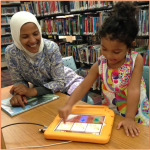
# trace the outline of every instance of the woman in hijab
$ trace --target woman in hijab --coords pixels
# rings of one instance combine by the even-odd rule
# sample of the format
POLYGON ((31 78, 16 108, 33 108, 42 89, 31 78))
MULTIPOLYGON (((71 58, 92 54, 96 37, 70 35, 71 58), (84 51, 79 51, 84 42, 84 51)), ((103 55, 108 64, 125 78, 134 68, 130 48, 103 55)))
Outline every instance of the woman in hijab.
POLYGON ((82 77, 77 75, 73 70, 64 66, 62 60, 58 45, 55 42, 42 38, 41 28, 35 16, 31 13, 24 11, 20 11, 22 12, 18 12, 12 16, 10 23, 11 32, 14 43, 8 46, 5 51, 5 55, 9 72, 10 70, 11 77, 15 85, 11 88, 10 93, 14 94, 10 101, 12 106, 20 106, 24 107, 24 103, 28 103, 26 97, 37 96, 50 93, 55 93, 59 91, 65 93, 71 94, 78 85, 83 81, 82 77), (32 83, 34 86, 33 88, 29 88, 28 82, 32 83))

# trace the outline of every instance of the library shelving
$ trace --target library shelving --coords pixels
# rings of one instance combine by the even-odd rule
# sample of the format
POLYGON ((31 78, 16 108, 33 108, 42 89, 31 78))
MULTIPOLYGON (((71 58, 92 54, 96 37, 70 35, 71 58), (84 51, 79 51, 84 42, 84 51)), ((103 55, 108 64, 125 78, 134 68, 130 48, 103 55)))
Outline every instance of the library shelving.
MULTIPOLYGON (((111 14, 112 10, 112 6, 117 2, 114 1, 19 1, 21 2, 20 6, 18 3, 19 8, 21 5, 21 10, 30 12, 34 14, 37 18, 41 26, 42 30, 42 37, 52 40, 56 42, 60 48, 60 51, 63 57, 72 55, 76 62, 77 66, 82 67, 80 66, 85 66, 90 68, 92 64, 96 62, 98 57, 100 56, 100 42, 95 36, 98 29, 101 25, 105 19, 107 17, 111 14), (67 42, 58 38, 61 36, 66 36, 64 37, 74 36, 76 39, 71 42, 67 42)), ((140 30, 138 35, 136 39, 136 43, 135 48, 142 47, 146 46, 146 51, 148 46, 149 36, 149 29, 148 31, 149 25, 149 14, 148 10, 149 6, 149 1, 133 1, 138 5, 139 9, 139 14, 136 16, 138 20, 140 30)), ((143 52, 143 59, 146 54, 147 51, 143 52)), ((95 85, 100 85, 95 82, 95 85)), ((85 70, 86 74, 89 72, 85 70)), ((12 17, 9 14, 8 17, 12 17)), ((5 26, 9 26, 7 23, 5 26)), ((2 15, 3 18, 3 12, 2 15)), ((93 88, 96 89, 98 88, 93 88)))
POLYGON ((13 43, 10 31, 10 25, 9 23, 12 15, 17 12, 21 10, 20 3, 1 3, 1 68, 6 67, 5 54, 4 56, 6 46, 13 43))

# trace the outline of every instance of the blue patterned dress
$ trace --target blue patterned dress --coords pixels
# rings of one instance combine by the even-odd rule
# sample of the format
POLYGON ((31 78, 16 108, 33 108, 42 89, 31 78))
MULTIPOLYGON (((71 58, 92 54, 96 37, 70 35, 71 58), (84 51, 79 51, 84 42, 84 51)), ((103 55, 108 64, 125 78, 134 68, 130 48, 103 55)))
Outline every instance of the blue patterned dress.
POLYGON ((24 52, 16 47, 14 43, 6 47, 5 54, 6 59, 8 68, 10 72, 12 80, 14 83, 14 85, 19 84, 23 84, 29 87, 28 82, 29 82, 36 86, 43 86, 53 91, 53 93, 60 91, 61 92, 66 92, 70 95, 78 85, 83 81, 83 77, 77 75, 72 69, 65 67, 64 67, 58 45, 55 42, 44 39, 44 47, 42 52, 36 55, 34 63, 31 63, 26 57, 24 52))

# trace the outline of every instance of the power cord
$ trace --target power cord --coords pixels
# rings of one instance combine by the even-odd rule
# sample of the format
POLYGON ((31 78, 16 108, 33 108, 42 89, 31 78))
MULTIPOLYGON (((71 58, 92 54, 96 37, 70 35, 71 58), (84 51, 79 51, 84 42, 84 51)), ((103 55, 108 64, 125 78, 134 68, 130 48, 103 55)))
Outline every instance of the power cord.
MULTIPOLYGON (((47 128, 47 126, 41 124, 35 123, 25 122, 21 122, 19 123, 15 123, 11 124, 1 127, 1 129, 3 129, 9 126, 20 124, 30 124, 42 126, 45 127, 43 129, 39 129, 40 132, 45 132, 45 131, 47 128)), ((64 142, 58 143, 47 145, 37 146, 33 146, 21 147, 9 148, 11 149, 15 149, 28 148, 33 148, 46 147, 55 145, 64 144, 72 142, 73 141, 68 141, 64 142)))
POLYGON ((68 141, 64 142, 58 143, 48 145, 38 146, 31 146, 21 147, 9 148, 12 149, 16 149, 27 148, 25 149, 30 148, 34 148, 45 147, 57 145, 64 144, 72 142, 73 141, 68 141))
POLYGON ((47 128, 47 126, 41 124, 35 123, 25 122, 21 122, 19 123, 15 123, 11 124, 1 127, 1 129, 5 128, 9 126, 20 124, 30 124, 42 126, 45 128, 47 128))

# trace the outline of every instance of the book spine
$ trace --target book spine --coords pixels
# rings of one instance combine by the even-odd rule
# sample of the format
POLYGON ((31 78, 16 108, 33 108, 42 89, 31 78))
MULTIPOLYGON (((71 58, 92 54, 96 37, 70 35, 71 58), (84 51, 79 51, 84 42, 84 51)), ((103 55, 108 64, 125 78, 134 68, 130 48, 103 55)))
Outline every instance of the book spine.
POLYGON ((29 10, 26 2, 24 2, 25 7, 27 12, 29 12, 29 10))
POLYGON ((42 15, 41 14, 40 7, 40 3, 41 2, 37 1, 37 4, 38 16, 42 15))
POLYGON ((47 15, 46 3, 47 2, 43 1, 43 5, 44 15, 47 15))

